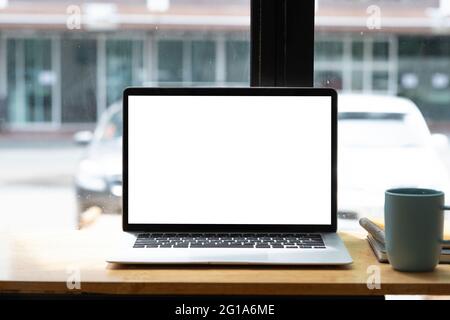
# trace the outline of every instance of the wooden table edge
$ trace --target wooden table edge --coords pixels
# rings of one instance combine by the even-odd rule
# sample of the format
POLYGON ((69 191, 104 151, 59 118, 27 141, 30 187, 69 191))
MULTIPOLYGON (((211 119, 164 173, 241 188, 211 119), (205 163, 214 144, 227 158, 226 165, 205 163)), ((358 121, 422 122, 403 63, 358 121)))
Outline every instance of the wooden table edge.
POLYGON ((412 295, 450 295, 450 284, 436 284, 429 286, 425 284, 397 283, 382 284, 380 289, 369 289, 365 284, 343 283, 324 283, 318 284, 304 283, 300 284, 296 283, 290 284, 220 283, 177 283, 105 282, 82 282, 80 288, 69 289, 65 282, 4 281, 0 283, 0 293, 5 294, 87 294, 110 295, 147 295, 151 296, 166 295, 210 295, 275 296, 349 296, 412 295))

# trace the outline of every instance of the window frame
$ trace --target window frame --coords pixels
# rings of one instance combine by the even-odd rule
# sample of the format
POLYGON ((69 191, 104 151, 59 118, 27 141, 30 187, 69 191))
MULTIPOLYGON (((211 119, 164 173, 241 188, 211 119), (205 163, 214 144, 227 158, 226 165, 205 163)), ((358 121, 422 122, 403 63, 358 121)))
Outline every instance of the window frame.
POLYGON ((250 27, 251 47, 250 67, 251 65, 250 85, 258 87, 312 87, 314 76, 314 47, 315 17, 315 0, 251 0, 251 23, 250 27), (297 31, 301 30, 301 34, 297 31))

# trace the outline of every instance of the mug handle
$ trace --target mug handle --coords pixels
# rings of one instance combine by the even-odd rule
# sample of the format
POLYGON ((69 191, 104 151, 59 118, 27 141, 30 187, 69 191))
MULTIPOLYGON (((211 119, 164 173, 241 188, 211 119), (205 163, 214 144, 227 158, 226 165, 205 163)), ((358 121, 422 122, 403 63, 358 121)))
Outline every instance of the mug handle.
MULTIPOLYGON (((441 239, 440 241, 442 245, 443 244, 446 245, 450 245, 450 240, 445 240, 441 239)), ((441 208, 444 210, 450 210, 450 206, 445 206, 445 205, 441 208)))

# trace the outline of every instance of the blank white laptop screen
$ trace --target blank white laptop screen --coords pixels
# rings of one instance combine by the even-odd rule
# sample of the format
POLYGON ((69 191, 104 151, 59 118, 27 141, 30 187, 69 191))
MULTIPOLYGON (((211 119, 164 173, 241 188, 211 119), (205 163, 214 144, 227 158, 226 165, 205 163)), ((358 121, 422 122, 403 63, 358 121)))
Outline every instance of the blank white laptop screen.
POLYGON ((130 224, 184 224, 331 225, 331 167, 332 145, 331 132, 332 116, 331 97, 279 96, 128 96, 128 218, 130 224))

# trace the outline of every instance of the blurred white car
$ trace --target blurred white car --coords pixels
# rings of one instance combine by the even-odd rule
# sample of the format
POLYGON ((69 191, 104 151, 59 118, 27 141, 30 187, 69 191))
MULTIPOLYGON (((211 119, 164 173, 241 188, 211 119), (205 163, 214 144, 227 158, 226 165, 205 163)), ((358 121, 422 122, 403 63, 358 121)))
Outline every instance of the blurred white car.
POLYGON ((110 106, 102 115, 94 133, 86 131, 78 132, 74 137, 76 142, 81 145, 87 145, 85 152, 78 166, 75 178, 75 185, 78 208, 78 222, 80 223, 82 214, 91 207, 99 207, 103 212, 112 213, 122 213, 122 130, 123 126, 122 109, 122 102, 118 102, 110 106))
POLYGON ((339 217, 354 219, 363 216, 372 217, 378 219, 383 217, 384 193, 386 189, 397 187, 421 187, 439 189, 447 193, 450 201, 450 187, 448 171, 440 157, 438 150, 446 150, 448 146, 448 139, 442 135, 431 135, 422 114, 414 103, 407 99, 389 96, 363 95, 350 95, 341 94, 339 98, 338 107, 339 111, 338 134, 338 197, 339 217))
MULTIPOLYGON (((406 99, 388 96, 364 95, 350 95, 342 94, 339 96, 338 155, 338 202, 340 218, 357 218, 363 216, 383 218, 384 190, 394 187, 427 187, 439 189, 446 192, 450 201, 450 184, 447 170, 440 158, 437 149, 448 150, 448 139, 442 135, 431 135, 422 115, 414 103, 406 99)), ((121 212, 122 174, 121 170, 122 126, 122 109, 120 102, 110 107, 103 115, 94 134, 87 132, 78 132, 76 140, 80 143, 89 145, 79 167, 75 178, 78 204, 80 214, 91 206, 97 206, 108 212, 121 212)))

